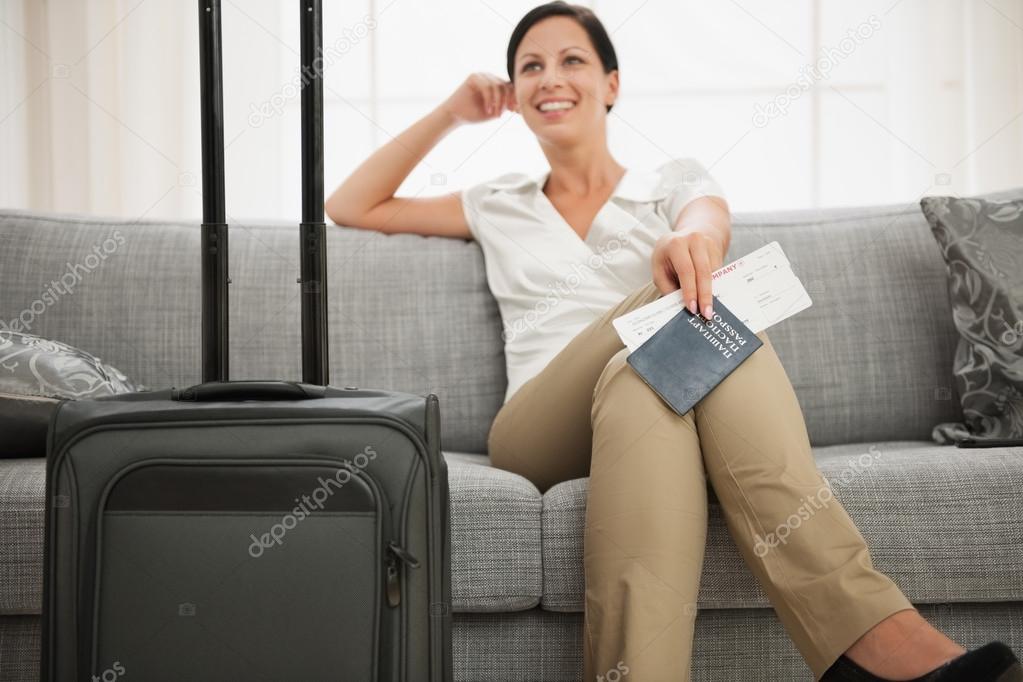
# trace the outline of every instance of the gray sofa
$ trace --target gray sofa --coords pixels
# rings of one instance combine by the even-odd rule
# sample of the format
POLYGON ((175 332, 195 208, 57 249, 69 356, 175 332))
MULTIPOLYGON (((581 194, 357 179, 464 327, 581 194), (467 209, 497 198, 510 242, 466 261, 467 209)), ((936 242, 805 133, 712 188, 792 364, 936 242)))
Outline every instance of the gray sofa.
MULTIPOLYGON (((782 245, 815 304, 769 332, 800 400, 819 466, 868 541, 876 567, 890 575, 928 619, 969 648, 995 638, 1023 650, 1023 448, 963 449, 931 443, 932 426, 961 416, 951 370, 956 340, 946 290, 944 264, 916 201, 898 205, 736 214, 729 260, 776 239, 782 245), (869 452, 870 466, 856 465, 869 452)), ((442 413, 442 446, 449 464, 452 509, 454 653, 457 680, 576 680, 581 676, 582 526, 588 479, 566 481, 541 494, 526 479, 490 466, 485 452, 488 427, 503 399, 505 380, 499 311, 487 287, 481 250, 470 241, 335 228, 328 230, 332 383, 439 394, 442 413)), ((32 332, 89 350, 151 388, 199 382, 199 231, 196 224, 114 220, 0 210, 0 319, 8 322, 26 310, 32 332), (74 291, 45 298, 51 281, 71 271, 74 291)), ((693 670, 694 680, 812 680, 728 533, 714 496, 699 601, 693 670)), ((231 235, 231 378, 300 378, 297 228, 291 224, 233 224, 231 235)), ((37 679, 45 460, 15 457, 0 460, 0 680, 37 679)), ((996 198, 1022 197, 1022 189, 985 196, 996 198)))

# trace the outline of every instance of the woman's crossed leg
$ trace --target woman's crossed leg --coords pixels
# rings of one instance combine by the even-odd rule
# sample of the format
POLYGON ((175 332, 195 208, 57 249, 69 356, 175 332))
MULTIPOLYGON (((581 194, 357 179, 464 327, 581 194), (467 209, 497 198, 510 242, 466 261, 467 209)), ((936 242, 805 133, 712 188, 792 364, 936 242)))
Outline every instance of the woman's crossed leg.
POLYGON ((765 332, 757 334, 763 344, 682 418, 673 412, 626 363, 627 352, 610 321, 661 296, 652 282, 640 287, 585 328, 502 407, 492 425, 488 443, 493 466, 522 474, 543 491, 561 481, 589 476, 584 545, 585 596, 584 635, 584 680, 614 679, 626 670, 636 680, 680 680, 688 677, 707 522, 707 479, 712 485, 732 537, 816 679, 865 632, 892 613, 914 607, 890 579, 873 568, 865 540, 829 489, 813 458, 802 414, 792 386, 765 332))

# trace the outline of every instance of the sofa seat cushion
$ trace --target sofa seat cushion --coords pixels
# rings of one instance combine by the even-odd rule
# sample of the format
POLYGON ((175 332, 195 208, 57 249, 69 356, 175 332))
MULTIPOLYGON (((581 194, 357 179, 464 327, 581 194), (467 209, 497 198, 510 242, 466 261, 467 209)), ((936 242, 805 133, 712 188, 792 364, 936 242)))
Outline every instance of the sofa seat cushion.
POLYGON ((542 497, 534 485, 522 476, 490 466, 489 459, 486 455, 444 452, 448 465, 451 515, 452 573, 452 607, 454 612, 503 612, 529 609, 538 605, 542 594, 541 525, 542 497))
POLYGON ((45 458, 0 458, 0 615, 38 614, 41 609, 42 585, 44 501, 45 487, 45 458))
MULTIPOLYGON (((452 609, 457 612, 502 612, 529 609, 538 605, 541 595, 541 497, 534 485, 521 476, 491 467, 485 455, 445 453, 449 474, 452 536, 452 609)), ((0 459, 0 615, 37 614, 41 611, 44 521, 45 459, 41 458, 0 459)))
MULTIPOLYGON (((1023 588, 1023 483, 1023 448, 961 449, 920 440, 837 445, 813 448, 819 468, 868 543, 874 566, 890 576, 914 604, 1018 600, 1023 588)), ((582 542, 588 478, 563 482, 549 489, 544 496, 543 524, 544 588, 541 607, 557 611, 581 611, 583 607, 582 542)), ((772 606, 742 558, 727 529, 718 501, 709 482, 709 527, 697 607, 711 609, 768 607, 772 606)))

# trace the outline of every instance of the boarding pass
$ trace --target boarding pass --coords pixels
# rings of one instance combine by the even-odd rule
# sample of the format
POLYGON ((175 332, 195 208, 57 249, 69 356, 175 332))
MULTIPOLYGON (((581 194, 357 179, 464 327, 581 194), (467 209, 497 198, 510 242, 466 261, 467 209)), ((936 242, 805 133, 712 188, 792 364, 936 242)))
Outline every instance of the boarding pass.
MULTIPOLYGON (((712 272, 712 295, 721 302, 755 334, 809 307, 812 302, 804 287, 792 270, 791 265, 778 242, 774 241, 712 272)), ((683 308, 681 291, 675 290, 650 303, 612 320, 614 327, 630 352, 635 350, 683 308)))

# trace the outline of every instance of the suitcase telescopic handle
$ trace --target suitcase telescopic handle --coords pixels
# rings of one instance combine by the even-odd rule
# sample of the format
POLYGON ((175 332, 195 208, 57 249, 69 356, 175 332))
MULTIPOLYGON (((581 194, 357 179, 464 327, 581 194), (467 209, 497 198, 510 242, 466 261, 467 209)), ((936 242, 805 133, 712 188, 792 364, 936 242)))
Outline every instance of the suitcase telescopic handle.
MULTIPOLYGON (((324 217, 323 116, 322 0, 299 0, 300 18, 301 108, 302 216, 299 227, 300 254, 302 382, 326 386, 329 382, 329 355, 328 351, 326 229, 324 217)), ((221 0, 198 0, 199 19, 203 213, 201 238, 202 246, 202 378, 204 382, 227 381, 229 377, 228 326, 228 230, 225 203, 221 20, 221 0)))
POLYGON ((326 389, 321 386, 311 385, 288 381, 275 381, 248 380, 225 382, 207 382, 182 389, 173 389, 172 400, 202 402, 258 400, 301 400, 321 398, 325 396, 326 389))

